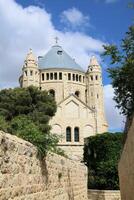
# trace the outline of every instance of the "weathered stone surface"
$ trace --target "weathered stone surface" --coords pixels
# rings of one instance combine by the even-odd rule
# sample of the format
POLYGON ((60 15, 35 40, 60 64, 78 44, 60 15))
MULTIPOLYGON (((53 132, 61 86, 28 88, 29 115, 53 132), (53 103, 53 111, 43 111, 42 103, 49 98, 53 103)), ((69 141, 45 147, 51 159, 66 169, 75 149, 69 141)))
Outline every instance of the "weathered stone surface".
POLYGON ((120 192, 118 189, 117 191, 113 190, 88 190, 88 199, 91 200, 121 200, 120 193, 120 192))
POLYGON ((87 200, 87 171, 85 166, 80 163, 54 154, 50 154, 41 162, 37 157, 37 149, 31 144, 21 139, 6 133, 0 131, 0 200, 87 200))
POLYGON ((119 164, 119 177, 120 181, 121 197, 122 200, 134 200, 134 119, 133 117, 133 121, 131 126, 128 132, 126 140, 124 147, 119 164))

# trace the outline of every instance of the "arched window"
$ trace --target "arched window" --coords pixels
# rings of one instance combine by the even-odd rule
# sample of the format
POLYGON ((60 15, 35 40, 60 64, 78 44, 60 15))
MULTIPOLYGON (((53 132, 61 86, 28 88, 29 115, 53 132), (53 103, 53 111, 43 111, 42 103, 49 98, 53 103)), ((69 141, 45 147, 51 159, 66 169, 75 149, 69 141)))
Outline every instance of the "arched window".
POLYGON ((42 73, 42 81, 44 81, 44 73, 42 73))
POLYGON ((81 82, 81 74, 79 77, 79 81, 81 82))
POLYGON ((78 81, 78 74, 76 74, 76 81, 78 81))
POLYGON ((30 76, 34 75, 33 74, 33 70, 30 70, 30 76))
POLYGON ((91 77, 91 81, 93 81, 93 76, 91 74, 90 79, 91 77))
POLYGON ((68 80, 71 80, 71 73, 68 73, 68 80))
POLYGON ((54 99, 55 97, 55 92, 52 88, 50 91, 49 89, 49 93, 54 99))
POLYGON ((73 81, 75 81, 75 74, 73 74, 73 81))
POLYGON ((75 94, 78 98, 80 96, 80 92, 78 91, 76 91, 75 94))
POLYGON ((59 80, 62 80, 62 74, 63 73, 59 72, 59 80))
POLYGON ((57 73, 54 73, 54 79, 57 80, 57 73))
POLYGON ((25 71, 25 76, 27 76, 27 71, 25 71))
POLYGON ((66 142, 71 142, 71 127, 67 127, 66 130, 66 142))
POLYGON ((83 75, 83 84, 85 81, 85 77, 83 75))
POLYGON ((53 80, 53 73, 50 73, 50 79, 53 80))
POLYGON ((74 140, 75 142, 79 142, 79 129, 80 128, 76 127, 74 129, 74 140))
POLYGON ((46 79, 49 80, 49 73, 46 73, 46 79))

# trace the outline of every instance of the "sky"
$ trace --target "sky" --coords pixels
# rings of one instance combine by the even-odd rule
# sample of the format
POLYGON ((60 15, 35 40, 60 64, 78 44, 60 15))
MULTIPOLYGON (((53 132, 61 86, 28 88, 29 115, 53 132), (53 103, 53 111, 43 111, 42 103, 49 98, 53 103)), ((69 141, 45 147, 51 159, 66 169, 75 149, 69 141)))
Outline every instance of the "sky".
POLYGON ((36 56, 43 55, 47 52, 54 43, 54 39, 57 35, 59 39, 59 43, 67 53, 73 57, 86 71, 91 56, 95 55, 99 61, 102 67, 104 90, 104 95, 106 115, 109 125, 109 131, 122 131, 123 129, 125 118, 120 115, 120 111, 115 108, 116 104, 113 100, 114 92, 112 87, 110 78, 108 76, 107 69, 110 65, 101 55, 103 51, 102 45, 107 44, 114 44, 119 45, 126 32, 133 21, 133 10, 128 8, 128 3, 131 1, 125 0, 0 0, 0 78, 0 89, 19 86, 18 77, 20 76, 25 57, 31 47, 36 56))

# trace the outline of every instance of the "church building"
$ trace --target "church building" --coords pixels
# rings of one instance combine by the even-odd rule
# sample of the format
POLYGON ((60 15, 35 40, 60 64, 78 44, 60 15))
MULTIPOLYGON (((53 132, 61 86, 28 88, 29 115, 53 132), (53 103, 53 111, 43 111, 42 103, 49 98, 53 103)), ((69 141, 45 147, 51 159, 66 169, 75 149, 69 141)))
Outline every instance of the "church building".
POLYGON ((20 85, 22 87, 27 87, 31 85, 38 87, 41 90, 47 90, 49 94, 55 98, 57 105, 57 111, 54 117, 50 120, 50 124, 52 127, 51 133, 57 134, 61 136, 59 143, 60 148, 62 148, 68 156, 73 158, 80 159, 83 154, 84 138, 105 132, 109 129, 107 123, 105 116, 104 107, 103 91, 102 78, 102 72, 101 67, 97 60, 94 56, 90 58, 90 61, 86 71, 76 63, 74 59, 69 56, 57 42, 44 56, 39 56, 37 60, 31 49, 27 55, 22 69, 22 74, 19 79, 20 85))

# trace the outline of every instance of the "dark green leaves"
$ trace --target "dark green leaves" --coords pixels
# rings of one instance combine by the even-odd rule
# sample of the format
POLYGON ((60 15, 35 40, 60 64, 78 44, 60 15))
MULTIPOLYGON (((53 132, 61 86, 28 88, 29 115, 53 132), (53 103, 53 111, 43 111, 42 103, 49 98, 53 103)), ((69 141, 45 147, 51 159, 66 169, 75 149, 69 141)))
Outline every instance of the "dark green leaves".
POLYGON ((122 113, 128 117, 130 117, 134 112, 134 26, 131 26, 126 34, 125 38, 122 41, 122 45, 121 43, 120 49, 115 45, 104 46, 105 52, 104 51, 104 56, 110 56, 112 66, 114 63, 114 67, 112 67, 108 69, 109 75, 110 76, 112 80, 112 84, 115 91, 115 95, 114 99, 117 103, 117 107, 120 108, 122 113))
POLYGON ((47 151, 51 150, 52 151, 57 148, 56 147, 58 140, 57 136, 51 134, 50 131, 51 128, 48 123, 51 117, 55 115, 56 109, 56 104, 54 100, 51 96, 48 95, 46 91, 41 91, 34 87, 29 87, 27 88, 21 88, 9 89, 0 91, 0 129, 4 131, 9 131, 9 132, 18 136, 36 145, 39 151, 43 156, 47 151))
POLYGON ((103 133, 105 134, 100 134, 96 136, 89 137, 86 142, 86 144, 84 148, 84 160, 88 167, 89 171, 88 187, 94 189, 119 189, 118 169, 118 162, 122 148, 122 143, 123 134, 119 133, 111 134, 113 133, 103 133))

